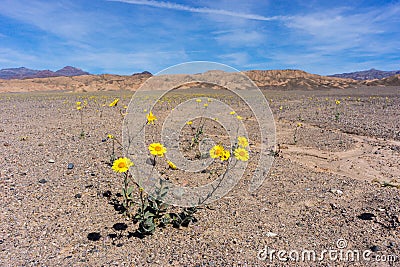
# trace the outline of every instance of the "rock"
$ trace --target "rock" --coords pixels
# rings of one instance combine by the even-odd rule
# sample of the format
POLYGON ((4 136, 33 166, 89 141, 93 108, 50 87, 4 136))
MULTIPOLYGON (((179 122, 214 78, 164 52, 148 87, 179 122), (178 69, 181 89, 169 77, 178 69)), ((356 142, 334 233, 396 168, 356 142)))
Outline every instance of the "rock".
POLYGON ((81 198, 81 193, 80 195, 79 193, 75 195, 75 198, 81 198))
POLYGON ((156 162, 153 158, 147 158, 146 160, 146 164, 150 164, 149 165, 155 166, 156 162))
POLYGON ((55 160, 51 159, 50 160, 49 158, 48 163, 55 163, 55 160))
POLYGON ((343 193, 343 191, 338 189, 331 189, 331 191, 333 194, 342 195, 343 193))
POLYGON ((363 213, 357 216, 357 217, 362 220, 371 220, 375 217, 376 217, 374 214, 370 213, 363 213))
POLYGON ((265 236, 270 237, 275 237, 278 235, 275 233, 271 232, 267 232, 265 235, 265 236))
POLYGON ((370 249, 372 252, 376 252, 381 250, 379 246, 374 245, 370 247, 370 249))
POLYGON ((40 178, 39 183, 43 184, 47 183, 47 180, 43 179, 41 179, 40 178))
POLYGON ((101 238, 101 234, 96 232, 92 232, 91 234, 90 232, 87 236, 88 240, 93 241, 97 241, 101 238))
POLYGON ((69 163, 67 167, 67 169, 73 169, 74 168, 74 164, 73 163, 69 163))

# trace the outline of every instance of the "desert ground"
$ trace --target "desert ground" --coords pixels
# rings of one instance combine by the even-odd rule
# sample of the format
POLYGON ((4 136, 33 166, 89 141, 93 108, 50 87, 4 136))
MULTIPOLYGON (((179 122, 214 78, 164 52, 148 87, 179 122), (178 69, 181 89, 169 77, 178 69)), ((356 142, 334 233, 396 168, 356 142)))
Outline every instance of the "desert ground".
MULTIPOLYGON (((276 127, 277 146, 274 152, 275 159, 261 187, 251 194, 247 189, 255 163, 251 159, 244 176, 231 192, 215 202, 199 207, 194 220, 188 227, 174 228, 170 226, 158 228, 154 234, 142 237, 135 234, 137 225, 118 211, 114 201, 121 201, 122 176, 111 169, 110 159, 113 143, 107 136, 111 133, 117 141, 122 139, 122 121, 133 92, 127 91, 77 93, 59 92, 0 93, 0 143, 2 159, 0 163, 1 203, 0 238, 0 266, 400 266, 400 87, 366 87, 360 88, 285 91, 269 89, 262 90, 274 115, 276 127), (370 251, 368 260, 333 260, 326 257, 320 260, 290 261, 287 254, 280 260, 275 252, 273 258, 265 257, 265 247, 271 250, 299 251, 314 250, 320 255, 322 250, 370 251), (76 110, 76 101, 81 101, 84 108, 76 110), (108 106, 116 98, 120 99, 115 107, 108 106), (338 241, 346 242, 345 247, 338 247, 338 241)), ((176 103, 196 92, 195 97, 212 97, 211 91, 194 91, 188 90, 160 102, 155 114, 160 117, 147 137, 155 136, 162 124, 163 115, 170 111, 176 103)), ((195 185, 209 182, 212 177, 209 172, 183 176, 163 166, 166 177, 176 184, 195 185)), ((245 115, 242 120, 249 125, 250 148, 254 147, 254 158, 257 153, 257 135, 250 116, 245 115)), ((224 141, 224 131, 218 128, 218 123, 209 121, 205 127, 224 141)), ((199 124, 197 120, 192 125, 183 127, 182 142, 186 142, 199 124)), ((234 106, 236 101, 217 89, 218 98, 234 106)), ((114 141, 115 155, 122 156, 122 148, 114 141)), ((241 114, 242 106, 238 104, 237 114, 241 114)), ((189 150, 185 156, 194 157, 189 150)), ((218 163, 212 168, 219 169, 218 163)))

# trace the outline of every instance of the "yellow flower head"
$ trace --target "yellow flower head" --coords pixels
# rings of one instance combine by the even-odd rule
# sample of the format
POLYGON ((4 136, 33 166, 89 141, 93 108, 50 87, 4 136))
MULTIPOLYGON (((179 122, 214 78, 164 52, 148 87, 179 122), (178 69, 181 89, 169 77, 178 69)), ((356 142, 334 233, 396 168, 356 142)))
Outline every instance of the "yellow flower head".
POLYGON ((147 114, 146 118, 147 116, 147 124, 151 124, 150 123, 154 124, 154 121, 158 119, 156 117, 151 111, 149 112, 151 113, 147 114))
POLYGON ((279 110, 283 110, 283 106, 281 106, 280 105, 279 110))
POLYGON ((112 139, 114 138, 114 136, 110 134, 109 135, 108 133, 107 138, 112 139))
POLYGON ((188 125, 192 125, 193 122, 191 121, 187 121, 186 124, 188 125))
POLYGON ((123 173, 127 171, 133 164, 129 158, 123 157, 125 158, 120 158, 114 161, 113 164, 112 169, 116 172, 123 173))
POLYGON ((204 107, 208 107, 208 104, 206 103, 205 102, 204 107))
POLYGON ((196 99, 196 102, 199 103, 203 100, 200 99, 196 99))
POLYGON ((241 116, 237 115, 236 117, 238 120, 242 120, 243 118, 241 116))
POLYGON ((302 127, 303 125, 303 124, 299 122, 298 124, 297 122, 297 127, 302 127))
POLYGON ((237 113, 234 111, 232 111, 228 114, 233 115, 237 113))
POLYGON ((341 103, 340 100, 335 100, 335 104, 338 105, 341 103))
POLYGON ((83 103, 79 101, 75 103, 77 104, 75 105, 79 106, 83 103))
POLYGON ((243 136, 239 136, 238 139, 238 144, 239 146, 244 148, 248 146, 249 144, 247 139, 245 139, 247 138, 243 136))
POLYGON ((77 106, 76 108, 77 110, 81 110, 82 108, 82 106, 77 106))
POLYGON ((168 160, 167 162, 169 166, 172 170, 176 170, 177 168, 177 166, 172 162, 168 160))
POLYGON ((167 150, 162 144, 158 143, 151 143, 148 148, 151 154, 157 156, 163 157, 167 150))
POLYGON ((230 151, 228 150, 224 150, 221 156, 220 157, 221 161, 224 161, 229 159, 230 155, 230 151))
POLYGON ((110 107, 116 106, 119 101, 119 99, 117 98, 115 98, 114 101, 109 104, 110 107))
POLYGON ((234 155, 236 159, 243 161, 248 161, 249 157, 249 154, 247 150, 243 148, 236 148, 234 152, 234 155))
POLYGON ((212 99, 210 98, 207 99, 208 102, 212 102, 212 99))
POLYGON ((225 150, 223 146, 221 145, 215 145, 214 147, 210 149, 209 153, 211 158, 218 158, 222 157, 225 150))

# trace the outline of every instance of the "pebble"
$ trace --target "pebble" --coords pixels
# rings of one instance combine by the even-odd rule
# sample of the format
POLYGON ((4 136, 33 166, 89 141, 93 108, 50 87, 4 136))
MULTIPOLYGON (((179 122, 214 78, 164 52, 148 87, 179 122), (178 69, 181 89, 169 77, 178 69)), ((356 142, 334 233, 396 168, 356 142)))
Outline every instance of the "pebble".
POLYGON ((91 232, 93 233, 89 233, 87 236, 87 238, 91 241, 97 241, 101 238, 101 234, 96 232, 91 232))
POLYGON ((73 169, 74 168, 74 164, 73 163, 69 163, 67 167, 67 169, 73 169))
POLYGON ((80 195, 79 193, 75 195, 75 198, 81 198, 81 193, 80 195))
POLYGON ((338 189, 331 189, 331 191, 333 194, 342 195, 343 193, 343 191, 338 189))
POLYGON ((265 235, 265 236, 270 237, 275 237, 278 235, 275 233, 271 232, 267 232, 265 235))
POLYGON ((49 158, 48 163, 55 163, 55 160, 51 159, 50 160, 49 158))
POLYGON ((41 179, 40 178, 39 183, 43 184, 47 183, 47 180, 43 179, 41 179))
POLYGON ((153 158, 147 158, 146 163, 146 164, 150 165, 155 166, 156 162, 153 158))
POLYGON ((357 216, 357 217, 362 220, 371 220, 375 217, 376 217, 374 214, 370 213, 363 213, 357 216))
POLYGON ((375 245, 374 245, 370 247, 370 249, 373 253, 374 252, 380 251, 380 247, 375 245))

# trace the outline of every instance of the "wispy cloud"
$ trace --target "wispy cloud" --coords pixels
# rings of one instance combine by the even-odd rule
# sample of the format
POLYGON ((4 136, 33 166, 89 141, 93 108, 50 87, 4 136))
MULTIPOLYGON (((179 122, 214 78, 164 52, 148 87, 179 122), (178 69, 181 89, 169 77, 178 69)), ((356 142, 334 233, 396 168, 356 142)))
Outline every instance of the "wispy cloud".
POLYGON ((225 31, 213 32, 216 36, 215 38, 219 44, 227 46, 239 47, 246 46, 244 47, 258 46, 264 42, 266 38, 265 34, 263 32, 254 30, 236 29, 235 30, 225 31))
POLYGON ((268 17, 256 14, 235 12, 222 9, 215 9, 204 7, 193 7, 185 5, 175 3, 158 1, 146 0, 108 0, 115 2, 121 2, 131 4, 150 6, 152 7, 168 9, 184 11, 198 13, 212 14, 217 15, 230 16, 244 19, 266 21, 280 20, 284 17, 278 16, 274 16, 268 17))
POLYGON ((248 53, 244 52, 236 52, 234 53, 230 53, 219 56, 219 59, 223 61, 223 63, 227 64, 231 64, 235 66, 243 66, 248 64, 249 62, 249 57, 248 53))

